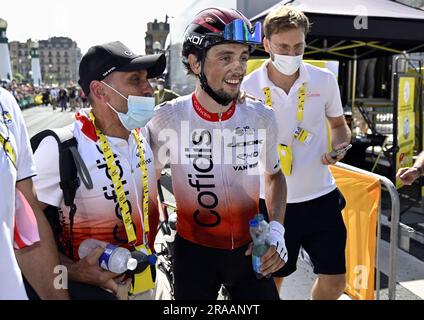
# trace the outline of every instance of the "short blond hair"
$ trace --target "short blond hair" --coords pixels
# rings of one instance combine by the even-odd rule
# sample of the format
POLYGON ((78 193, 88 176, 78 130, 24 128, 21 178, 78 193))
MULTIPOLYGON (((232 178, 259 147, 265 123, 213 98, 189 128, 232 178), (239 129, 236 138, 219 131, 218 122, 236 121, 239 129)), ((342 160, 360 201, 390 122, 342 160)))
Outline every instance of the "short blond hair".
POLYGON ((308 19, 304 13, 294 7, 290 6, 280 6, 269 12, 265 18, 263 26, 265 38, 266 37, 269 39, 272 34, 277 33, 281 31, 286 31, 291 29, 302 28, 305 35, 309 32, 310 26, 311 25, 308 19))

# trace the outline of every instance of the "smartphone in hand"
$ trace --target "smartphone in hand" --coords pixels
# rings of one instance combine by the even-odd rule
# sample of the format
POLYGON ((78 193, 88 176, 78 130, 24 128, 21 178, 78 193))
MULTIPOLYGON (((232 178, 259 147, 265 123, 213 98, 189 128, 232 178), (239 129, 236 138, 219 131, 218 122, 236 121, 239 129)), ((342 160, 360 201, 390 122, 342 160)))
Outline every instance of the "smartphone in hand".
POLYGON ((338 150, 334 150, 331 152, 331 156, 334 160, 335 159, 342 154, 348 151, 352 146, 352 144, 350 144, 345 147, 341 149, 338 150))

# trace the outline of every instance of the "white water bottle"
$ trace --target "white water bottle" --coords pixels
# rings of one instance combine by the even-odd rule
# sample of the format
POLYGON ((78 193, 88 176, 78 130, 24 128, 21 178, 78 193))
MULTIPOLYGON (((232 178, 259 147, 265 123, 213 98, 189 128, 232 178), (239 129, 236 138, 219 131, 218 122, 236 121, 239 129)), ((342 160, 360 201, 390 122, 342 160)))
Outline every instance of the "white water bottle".
POLYGON ((116 273, 120 274, 125 272, 128 270, 134 270, 137 266, 137 259, 132 258, 131 254, 129 250, 125 248, 110 244, 94 239, 87 239, 80 243, 78 250, 78 254, 81 260, 82 259, 91 253, 95 249, 98 247, 104 248, 104 252, 102 254, 99 259, 99 265, 104 269, 116 273))

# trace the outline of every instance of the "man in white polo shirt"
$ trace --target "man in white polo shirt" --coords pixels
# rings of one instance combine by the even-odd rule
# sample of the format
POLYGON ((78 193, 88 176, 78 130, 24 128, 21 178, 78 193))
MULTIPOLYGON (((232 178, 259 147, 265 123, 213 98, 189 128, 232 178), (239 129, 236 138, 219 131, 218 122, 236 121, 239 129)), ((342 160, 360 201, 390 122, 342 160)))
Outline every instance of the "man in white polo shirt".
MULTIPOLYGON (((301 245, 309 255, 314 266, 314 271, 319 276, 312 289, 312 299, 336 299, 343 293, 345 286, 345 255, 346 231, 341 214, 344 201, 327 166, 342 159, 346 153, 344 149, 350 141, 350 131, 345 122, 337 81, 331 72, 301 62, 305 47, 305 36, 309 29, 309 21, 302 12, 290 7, 282 6, 270 12, 264 22, 264 47, 271 57, 258 69, 246 77, 242 85, 242 90, 262 100, 275 111, 279 131, 278 137, 281 166, 286 176, 288 189, 286 218, 284 225, 286 229, 285 237, 289 256, 288 263, 273 276, 278 277, 287 276, 295 271, 299 252, 301 245)), ((265 202, 260 200, 261 210, 266 213, 265 202)), ((276 279, 276 283, 279 288, 283 279, 276 279)))

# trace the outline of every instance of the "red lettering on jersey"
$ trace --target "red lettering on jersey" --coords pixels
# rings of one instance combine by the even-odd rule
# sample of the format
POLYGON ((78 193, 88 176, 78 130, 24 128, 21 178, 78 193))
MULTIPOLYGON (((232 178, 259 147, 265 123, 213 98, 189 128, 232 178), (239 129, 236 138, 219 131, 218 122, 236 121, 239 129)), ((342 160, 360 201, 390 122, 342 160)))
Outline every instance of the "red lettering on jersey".
MULTIPOLYGON (((194 93, 193 92, 192 98, 193 106, 197 114, 202 118, 209 121, 215 121, 215 122, 220 120, 218 113, 212 113, 206 110, 200 103, 194 93)), ((221 118, 222 121, 227 120, 235 113, 236 106, 236 102, 234 101, 231 106, 227 111, 222 113, 221 118)))

